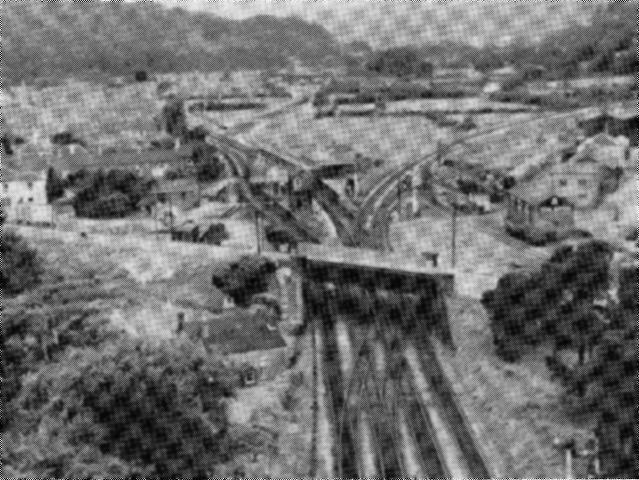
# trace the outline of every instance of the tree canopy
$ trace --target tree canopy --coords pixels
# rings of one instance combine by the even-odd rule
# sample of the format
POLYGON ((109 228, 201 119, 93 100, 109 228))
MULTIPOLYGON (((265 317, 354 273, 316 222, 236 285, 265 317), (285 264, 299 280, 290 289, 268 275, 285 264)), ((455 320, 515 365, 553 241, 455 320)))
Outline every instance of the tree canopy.
POLYGON ((366 63, 366 67, 371 71, 375 72, 382 75, 391 75, 400 77, 411 76, 430 78, 433 72, 433 65, 422 58, 418 50, 410 47, 396 47, 374 53, 371 59, 366 63))
POLYGON ((256 294, 266 292, 268 285, 270 276, 274 273, 276 268, 274 264, 266 258, 262 257, 244 256, 237 262, 225 267, 221 271, 213 273, 212 280, 213 285, 221 290, 232 298, 238 305, 246 305, 249 300, 256 294))

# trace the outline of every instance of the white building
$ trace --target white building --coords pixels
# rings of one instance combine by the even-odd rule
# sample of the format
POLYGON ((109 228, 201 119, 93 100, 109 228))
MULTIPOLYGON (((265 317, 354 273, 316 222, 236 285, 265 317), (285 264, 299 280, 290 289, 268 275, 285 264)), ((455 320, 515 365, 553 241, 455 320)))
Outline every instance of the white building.
POLYGON ((48 203, 46 189, 46 171, 36 172, 12 172, 2 171, 2 187, 0 191, 0 203, 9 221, 32 223, 51 223, 53 216, 51 207, 48 203))
POLYGON ((625 168, 631 165, 630 143, 627 137, 623 136, 614 137, 606 133, 602 132, 585 140, 578 148, 578 153, 588 154, 599 163, 614 168, 625 168))

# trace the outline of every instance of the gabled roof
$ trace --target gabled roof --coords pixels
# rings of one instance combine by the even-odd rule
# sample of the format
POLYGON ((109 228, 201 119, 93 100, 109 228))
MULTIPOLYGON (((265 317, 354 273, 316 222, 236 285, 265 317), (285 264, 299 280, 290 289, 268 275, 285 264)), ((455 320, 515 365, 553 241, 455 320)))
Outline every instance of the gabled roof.
POLYGON ((277 331, 270 330, 265 322, 247 310, 239 308, 233 308, 200 322, 190 322, 185 324, 184 328, 187 335, 194 340, 202 340, 206 346, 218 349, 225 354, 235 354, 256 351, 270 350, 278 348, 286 347, 286 343, 277 331))
POLYGON ((199 189, 198 183, 192 179, 179 179, 175 180, 162 180, 158 182, 153 186, 152 191, 154 194, 167 193, 177 193, 198 191, 199 189))
POLYGON ((3 182, 34 182, 41 181, 45 180, 44 172, 22 171, 13 170, 9 170, 2 168, 0 175, 0 180, 3 182))
POLYGON ((616 138, 611 135, 604 132, 600 132, 588 140, 588 143, 594 144, 600 146, 623 146, 622 142, 616 138))
POLYGON ((539 205, 555 195, 551 183, 544 181, 534 181, 518 184, 508 191, 510 195, 526 202, 532 205, 539 205))

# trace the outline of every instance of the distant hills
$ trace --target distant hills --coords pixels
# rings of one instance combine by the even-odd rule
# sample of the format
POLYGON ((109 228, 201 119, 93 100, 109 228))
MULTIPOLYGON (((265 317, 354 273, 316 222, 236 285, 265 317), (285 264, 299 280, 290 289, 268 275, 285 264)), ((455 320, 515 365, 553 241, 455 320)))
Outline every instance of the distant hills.
POLYGON ((546 68, 549 76, 562 78, 575 76, 577 74, 596 74, 601 73, 628 74, 635 73, 638 67, 637 34, 638 10, 639 4, 636 0, 602 3, 593 11, 589 23, 569 22, 564 27, 548 33, 536 43, 521 37, 501 46, 489 45, 478 47, 452 42, 441 42, 421 47, 420 51, 427 58, 434 58, 444 63, 463 65, 471 63, 481 70, 501 67, 505 64, 511 64, 522 67, 529 65, 539 65, 546 68))
MULTIPOLYGON (((342 45, 324 26, 298 18, 261 15, 243 20, 232 20, 207 13, 190 12, 180 8, 168 9, 151 2, 78 2, 31 2, 3 1, 0 7, 2 56, 0 61, 2 77, 12 83, 39 78, 85 77, 91 75, 132 75, 135 71, 166 72, 280 68, 287 65, 290 57, 296 57, 311 66, 353 60, 348 58, 374 55, 367 43, 357 39, 342 45)), ((407 39, 407 43, 413 42, 423 58, 442 64, 473 64, 482 71, 512 63, 519 66, 543 65, 552 77, 566 77, 581 73, 631 73, 637 70, 637 0, 621 0, 585 9, 593 15, 590 21, 570 19, 564 13, 548 9, 548 15, 557 15, 556 21, 566 26, 548 32, 538 41, 515 39, 504 45, 471 46, 449 38, 425 44, 418 34, 407 39)), ((420 30, 432 30, 436 24, 432 16, 418 16, 416 11, 406 11, 407 22, 420 30)), ((350 23, 365 27, 363 18, 350 17, 350 23)), ((389 14, 403 11, 388 7, 389 14)))
POLYGON ((316 65, 340 56, 340 46, 331 34, 322 26, 293 17, 281 18, 263 15, 244 20, 232 20, 205 13, 192 13, 179 8, 167 9, 149 2, 124 3, 120 2, 2 2, 0 9, 2 19, 2 76, 10 82, 29 81, 36 78, 82 76, 88 73, 114 75, 131 74, 138 70, 157 72, 175 72, 193 70, 255 69, 286 66, 291 55, 305 62, 316 65))

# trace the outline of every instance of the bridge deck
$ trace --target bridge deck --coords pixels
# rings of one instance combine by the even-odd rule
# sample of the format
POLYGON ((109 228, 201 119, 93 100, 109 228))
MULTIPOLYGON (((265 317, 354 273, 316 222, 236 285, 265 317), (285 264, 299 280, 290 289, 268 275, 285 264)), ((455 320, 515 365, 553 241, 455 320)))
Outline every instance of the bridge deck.
POLYGON ((366 269, 386 270, 392 272, 406 274, 431 276, 447 284, 453 285, 455 271, 440 265, 436 267, 427 258, 419 257, 407 257, 396 253, 345 247, 343 246, 302 243, 298 247, 298 255, 311 260, 315 263, 324 263, 334 265, 351 266, 366 269))

